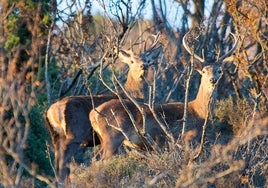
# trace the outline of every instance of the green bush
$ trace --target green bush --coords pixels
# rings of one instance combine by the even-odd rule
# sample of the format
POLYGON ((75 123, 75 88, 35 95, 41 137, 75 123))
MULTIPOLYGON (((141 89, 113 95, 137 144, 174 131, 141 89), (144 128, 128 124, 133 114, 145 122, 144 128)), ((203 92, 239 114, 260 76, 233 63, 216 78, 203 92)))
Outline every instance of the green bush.
POLYGON ((50 136, 48 131, 44 124, 43 116, 42 114, 44 110, 43 110, 41 106, 40 106, 35 105, 32 109, 29 116, 30 116, 31 124, 28 137, 27 142, 26 141, 27 146, 24 152, 24 158, 27 162, 28 163, 36 167, 37 174, 38 173, 44 174, 46 175, 53 176, 53 173, 52 168, 50 162, 46 144, 48 142, 50 142, 50 136))

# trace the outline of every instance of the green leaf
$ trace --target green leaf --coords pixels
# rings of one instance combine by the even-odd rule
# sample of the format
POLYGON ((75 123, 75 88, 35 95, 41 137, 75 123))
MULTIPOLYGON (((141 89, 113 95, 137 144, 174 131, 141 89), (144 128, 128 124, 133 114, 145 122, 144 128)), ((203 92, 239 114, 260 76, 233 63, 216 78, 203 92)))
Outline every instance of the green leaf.
POLYGON ((7 50, 9 50, 17 46, 18 46, 19 42, 20 42, 20 38, 16 35, 12 34, 10 34, 7 39, 4 45, 4 49, 7 50))

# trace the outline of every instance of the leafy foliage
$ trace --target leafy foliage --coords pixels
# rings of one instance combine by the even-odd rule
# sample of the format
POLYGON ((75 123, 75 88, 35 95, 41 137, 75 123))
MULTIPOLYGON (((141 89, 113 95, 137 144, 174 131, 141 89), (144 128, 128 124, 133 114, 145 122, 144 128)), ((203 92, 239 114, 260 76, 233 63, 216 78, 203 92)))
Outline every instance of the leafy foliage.
POLYGON ((24 157, 27 162, 32 165, 35 169, 37 173, 43 174, 51 176, 54 176, 52 169, 52 164, 50 164, 50 160, 48 160, 48 157, 50 157, 48 145, 50 142, 50 136, 48 131, 46 127, 45 126, 43 116, 44 111, 41 106, 36 105, 32 109, 29 115, 31 120, 31 124, 28 138, 26 142, 26 146, 27 146, 24 151, 24 157))

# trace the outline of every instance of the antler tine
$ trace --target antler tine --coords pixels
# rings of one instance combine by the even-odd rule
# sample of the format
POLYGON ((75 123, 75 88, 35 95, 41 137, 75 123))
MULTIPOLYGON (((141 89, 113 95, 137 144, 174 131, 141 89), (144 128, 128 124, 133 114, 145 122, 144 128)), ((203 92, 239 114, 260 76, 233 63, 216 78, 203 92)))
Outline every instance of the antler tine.
POLYGON ((133 52, 134 48, 133 50, 133 44, 131 39, 130 41, 130 49, 129 50, 133 52))
POLYGON ((236 34, 230 33, 234 39, 235 41, 235 43, 231 50, 230 50, 225 54, 218 59, 217 62, 223 62, 225 58, 226 58, 231 54, 232 54, 237 47, 238 45, 238 38, 234 35, 236 34))
POLYGON ((198 60, 203 63, 205 61, 204 58, 199 57, 198 55, 191 51, 190 47, 186 44, 186 39, 187 35, 191 32, 190 31, 186 33, 183 38, 182 41, 184 47, 188 53, 198 60))
POLYGON ((147 44, 146 46, 147 42, 148 38, 147 38, 144 43, 143 50, 144 53, 146 50, 147 44))
POLYGON ((158 44, 160 35, 160 30, 156 35, 152 35, 154 38, 154 40, 151 46, 147 49, 144 48, 144 51, 145 53, 150 51, 154 49, 157 44, 158 44))

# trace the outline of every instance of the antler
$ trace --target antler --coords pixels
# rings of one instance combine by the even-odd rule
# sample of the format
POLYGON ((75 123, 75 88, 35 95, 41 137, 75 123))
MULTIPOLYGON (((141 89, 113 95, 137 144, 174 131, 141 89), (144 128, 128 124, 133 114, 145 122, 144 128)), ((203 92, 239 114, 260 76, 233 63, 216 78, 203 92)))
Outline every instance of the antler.
MULTIPOLYGON (((238 38, 234 35, 236 34, 230 33, 234 39, 235 41, 234 45, 231 50, 230 50, 225 54, 218 59, 217 62, 221 62, 224 61, 225 57, 226 58, 232 54, 237 47, 238 45, 238 38)), ((198 55, 191 51, 190 47, 187 45, 186 40, 187 35, 191 32, 190 31, 188 32, 187 32, 183 38, 182 43, 183 41, 183 45, 187 52, 189 53, 201 62, 202 62, 206 61, 202 58, 198 56, 198 55)))
POLYGON ((226 58, 234 52, 238 45, 238 38, 234 35, 236 34, 230 33, 234 39, 235 40, 234 45, 231 50, 230 50, 225 54, 218 59, 217 62, 223 62, 225 58, 226 58))
POLYGON ((201 62, 204 62, 205 61, 204 58, 199 57, 198 55, 191 51, 190 47, 188 46, 186 42, 186 38, 190 32, 191 31, 187 32, 184 36, 182 40, 183 45, 187 52, 193 56, 195 58, 201 62))
POLYGON ((154 60, 157 59, 157 58, 160 54, 162 46, 162 45, 159 41, 160 33, 159 31, 156 35, 152 35, 153 39, 154 38, 153 42, 149 48, 147 50, 146 47, 146 41, 144 47, 144 48, 143 52, 144 51, 141 56, 147 63, 148 67, 149 66, 154 64, 154 60))
POLYGON ((146 47, 146 43, 145 41, 144 50, 142 51, 147 52, 149 52, 153 50, 158 43, 159 45, 160 30, 156 35, 152 35, 153 38, 154 36, 154 39, 152 44, 147 50, 146 47))

